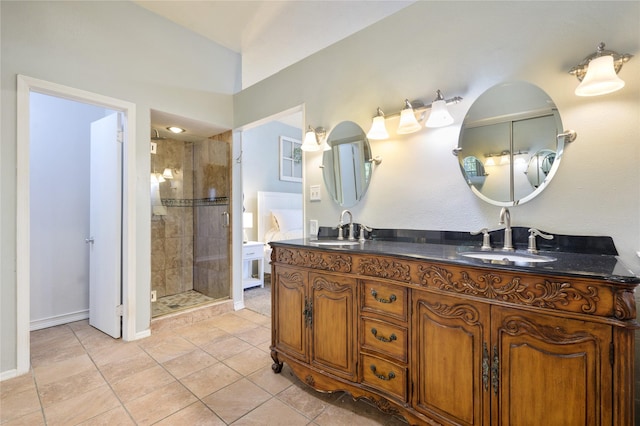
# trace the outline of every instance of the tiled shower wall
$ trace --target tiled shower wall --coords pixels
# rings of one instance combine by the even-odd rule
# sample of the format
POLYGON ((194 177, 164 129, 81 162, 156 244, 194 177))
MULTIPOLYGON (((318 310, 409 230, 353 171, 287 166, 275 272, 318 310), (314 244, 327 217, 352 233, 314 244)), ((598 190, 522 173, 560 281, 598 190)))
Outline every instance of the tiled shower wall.
POLYGON ((230 298, 229 227, 229 159, 229 133, 195 143, 166 139, 157 141, 157 154, 152 155, 152 169, 161 174, 165 167, 174 169, 174 180, 160 183, 160 195, 167 205, 165 216, 152 215, 152 246, 152 290, 156 291, 158 297, 180 293, 193 289, 216 299, 230 298))

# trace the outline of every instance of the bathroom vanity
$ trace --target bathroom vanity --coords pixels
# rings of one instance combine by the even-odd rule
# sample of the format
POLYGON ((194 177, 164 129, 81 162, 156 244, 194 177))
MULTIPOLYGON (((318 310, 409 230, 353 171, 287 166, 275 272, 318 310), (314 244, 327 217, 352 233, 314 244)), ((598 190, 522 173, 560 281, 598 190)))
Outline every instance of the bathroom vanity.
POLYGON ((640 279, 629 272, 613 256, 552 252, 553 262, 502 261, 470 258, 462 255, 469 247, 389 241, 323 245, 310 239, 272 242, 272 345, 273 371, 280 372, 285 361, 297 377, 320 392, 346 391, 356 398, 367 398, 384 412, 400 415, 415 425, 631 425, 634 421, 634 337, 636 310, 633 292, 640 279))

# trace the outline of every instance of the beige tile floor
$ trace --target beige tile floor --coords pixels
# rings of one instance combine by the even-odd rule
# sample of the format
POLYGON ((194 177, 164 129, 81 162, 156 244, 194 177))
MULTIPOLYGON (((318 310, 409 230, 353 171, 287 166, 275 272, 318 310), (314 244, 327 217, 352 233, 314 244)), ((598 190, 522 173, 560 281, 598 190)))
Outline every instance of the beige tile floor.
POLYGON ((225 313, 187 326, 155 332, 151 337, 133 342, 115 341, 82 321, 31 332, 32 369, 29 374, 0 382, 0 422, 2 426, 25 425, 259 425, 318 425, 381 425, 396 426, 407 425, 402 420, 382 413, 365 401, 354 402, 350 396, 342 393, 324 394, 312 390, 293 376, 286 363, 281 374, 274 374, 271 369, 272 360, 269 355, 270 333, 270 318, 245 308, 236 312, 225 313))

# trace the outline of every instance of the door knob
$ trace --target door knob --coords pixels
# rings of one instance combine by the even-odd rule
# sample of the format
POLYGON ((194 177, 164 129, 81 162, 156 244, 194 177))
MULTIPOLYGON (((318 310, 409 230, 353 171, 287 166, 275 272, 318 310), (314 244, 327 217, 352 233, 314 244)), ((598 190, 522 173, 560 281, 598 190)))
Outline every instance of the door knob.
POLYGON ((94 242, 94 237, 90 237, 86 239, 85 238, 85 243, 89 244, 93 244, 94 242))

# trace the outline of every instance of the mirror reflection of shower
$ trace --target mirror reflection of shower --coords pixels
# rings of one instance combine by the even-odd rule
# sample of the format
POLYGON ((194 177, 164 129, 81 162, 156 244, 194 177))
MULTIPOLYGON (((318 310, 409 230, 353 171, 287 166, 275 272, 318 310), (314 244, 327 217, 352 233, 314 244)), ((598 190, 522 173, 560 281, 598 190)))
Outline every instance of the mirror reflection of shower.
POLYGON ((189 124, 193 124, 193 120, 179 121, 178 117, 152 110, 150 177, 151 205, 151 280, 152 318, 199 306, 204 306, 230 299, 231 294, 229 253, 230 229, 224 219, 230 208, 229 161, 231 132, 221 133, 221 129, 211 129, 209 135, 190 131, 189 124), (185 133, 178 135, 162 130, 172 125, 186 129, 185 133))

